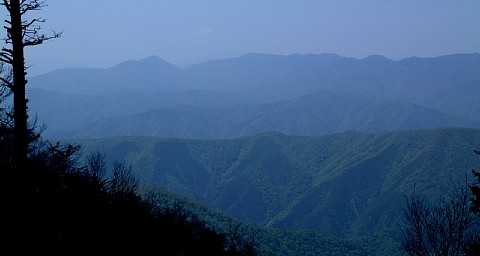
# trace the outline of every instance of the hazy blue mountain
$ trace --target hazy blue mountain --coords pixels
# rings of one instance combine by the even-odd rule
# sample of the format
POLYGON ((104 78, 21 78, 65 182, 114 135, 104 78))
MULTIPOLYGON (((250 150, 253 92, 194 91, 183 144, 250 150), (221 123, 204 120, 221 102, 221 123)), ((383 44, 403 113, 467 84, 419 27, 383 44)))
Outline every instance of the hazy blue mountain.
POLYGON ((348 238, 362 236, 398 243, 398 222, 400 218, 403 197, 411 193, 415 187, 418 194, 424 194, 431 199, 442 196, 453 187, 452 181, 465 185, 465 179, 471 177, 470 170, 478 167, 480 161, 474 151, 480 144, 480 129, 450 128, 418 131, 379 133, 349 132, 316 137, 308 136, 289 136, 277 133, 266 133, 248 137, 225 140, 201 140, 146 137, 120 137, 105 139, 75 141, 83 146, 83 152, 99 151, 106 153, 109 164, 118 159, 131 163, 142 182, 184 194, 240 219, 266 227, 278 227, 290 230, 312 229, 325 234, 348 238))
MULTIPOLYGON (((234 103, 257 104, 297 98, 309 94, 317 93, 326 89, 336 93, 410 103, 469 119, 480 120, 480 54, 459 54, 428 58, 413 57, 395 61, 376 55, 361 59, 347 58, 332 54, 304 55, 296 54, 287 56, 266 54, 248 54, 235 58, 209 61, 181 69, 157 57, 150 57, 142 60, 125 62, 111 68, 101 69, 64 69, 29 78, 29 88, 41 88, 69 94, 105 94, 111 96, 113 102, 123 100, 110 95, 121 92, 133 95, 138 94, 166 93, 162 98, 166 98, 173 92, 189 90, 192 102, 201 101, 203 94, 196 91, 216 91, 235 99, 234 103)), ((142 100, 135 103, 142 106, 142 100)))
POLYGON ((169 91, 183 89, 187 89, 189 84, 188 79, 181 69, 157 57, 153 56, 137 61, 127 61, 113 67, 101 69, 83 68, 63 69, 57 70, 41 75, 33 77, 29 79, 29 86, 36 88, 40 88, 70 94, 85 94, 89 95, 96 94, 108 94, 122 92, 127 92, 150 93, 154 91, 169 91))
POLYGON ((179 104, 185 104, 197 106, 212 106, 219 105, 223 106, 241 102, 239 98, 234 96, 219 92, 203 90, 186 90, 174 92, 152 93, 142 93, 120 92, 112 93, 108 95, 104 94, 91 95, 85 94, 75 94, 65 93, 37 88, 30 88, 27 92, 29 99, 29 106, 31 115, 37 115, 39 120, 47 124, 46 136, 51 132, 67 130, 75 130, 92 122, 98 122, 113 118, 125 117, 134 114, 162 107, 173 107, 179 104))
MULTIPOLYGON (((376 132, 427 129, 443 127, 479 127, 480 123, 460 118, 433 110, 406 103, 399 103, 376 100, 368 100, 364 98, 342 96, 325 91, 316 94, 308 95, 293 100, 269 104, 249 105, 239 105, 232 107, 219 106, 215 107, 199 107, 183 105, 150 110, 146 112, 115 118, 110 118, 89 123, 78 128, 60 132, 53 130, 45 133, 55 137, 72 138, 96 138, 127 135, 134 136, 149 136, 210 139, 219 138, 232 138, 253 135, 257 133, 275 131, 295 135, 321 135, 351 130, 376 132)), ((120 111, 125 109, 119 106, 120 111)), ((126 97, 125 102, 129 102, 126 97)))
POLYGON ((217 88, 240 91, 248 90, 253 92, 249 95, 258 101, 276 101, 280 99, 292 98, 317 92, 322 89, 327 89, 338 93, 379 98, 389 100, 408 102, 467 118, 480 120, 480 105, 478 95, 480 95, 480 54, 462 54, 443 56, 432 58, 422 58, 412 57, 397 61, 393 61, 379 55, 375 55, 362 59, 347 58, 331 54, 309 55, 290 55, 286 56, 259 54, 248 54, 237 58, 211 61, 193 66, 187 70, 196 77, 201 77, 203 82, 217 88))

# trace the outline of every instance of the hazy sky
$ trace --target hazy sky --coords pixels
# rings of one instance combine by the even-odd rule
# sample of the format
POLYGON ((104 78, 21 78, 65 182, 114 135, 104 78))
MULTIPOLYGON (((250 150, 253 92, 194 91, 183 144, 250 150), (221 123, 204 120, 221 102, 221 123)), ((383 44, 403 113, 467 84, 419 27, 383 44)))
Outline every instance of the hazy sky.
POLYGON ((26 49, 26 61, 30 68, 29 75, 34 75, 60 68, 79 67, 110 67, 127 60, 143 58, 156 55, 173 64, 182 66, 207 60, 234 57, 249 53, 269 53, 285 55, 296 53, 334 53, 346 57, 363 58, 376 53, 396 60, 412 56, 431 57, 456 53, 467 53, 480 52, 480 0, 474 0, 305 0, 203 0, 46 0, 47 7, 33 14, 48 19, 43 26, 47 34, 50 30, 63 31, 63 37, 26 49))

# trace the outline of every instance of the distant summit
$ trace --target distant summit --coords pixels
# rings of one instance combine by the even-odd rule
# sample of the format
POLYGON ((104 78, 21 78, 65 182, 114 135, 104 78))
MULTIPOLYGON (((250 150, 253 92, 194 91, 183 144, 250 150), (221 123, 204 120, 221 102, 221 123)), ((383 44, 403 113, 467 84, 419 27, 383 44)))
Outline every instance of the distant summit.
POLYGON ((137 60, 131 60, 123 62, 113 67, 113 69, 119 69, 140 68, 146 68, 150 69, 153 67, 160 68, 158 67, 167 68, 178 69, 178 67, 177 67, 163 59, 157 56, 154 56, 154 55, 149 57, 137 60))
POLYGON ((38 76, 34 77, 30 79, 29 86, 65 93, 86 94, 86 95, 99 94, 106 94, 131 91, 141 89, 150 92, 156 88, 163 90, 179 89, 186 85, 180 68, 156 56, 151 56, 143 59, 126 61, 110 68, 93 69, 83 68, 58 70, 38 76))
POLYGON ((366 61, 372 63, 381 63, 390 62, 394 62, 393 60, 389 59, 382 55, 371 55, 369 56, 364 58, 361 60, 366 61))

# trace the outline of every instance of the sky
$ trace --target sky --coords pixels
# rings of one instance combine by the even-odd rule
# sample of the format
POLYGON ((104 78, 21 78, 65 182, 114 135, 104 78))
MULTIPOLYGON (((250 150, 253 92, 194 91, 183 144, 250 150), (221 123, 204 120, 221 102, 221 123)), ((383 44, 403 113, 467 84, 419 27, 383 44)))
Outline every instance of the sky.
POLYGON ((28 75, 36 75, 63 68, 107 68, 128 60, 137 60, 155 55, 175 65, 182 67, 209 60, 237 57, 249 53, 266 53, 283 55, 331 53, 360 59, 373 55, 382 55, 390 59, 397 60, 413 56, 422 57, 434 57, 451 54, 480 52, 480 1, 476 0, 278 0, 76 0, 45 0, 47 6, 40 11, 30 12, 31 17, 42 17, 48 19, 42 26, 44 33, 48 35, 51 31, 62 32, 62 37, 48 41, 41 45, 29 47, 25 50, 26 62, 29 66, 28 75))

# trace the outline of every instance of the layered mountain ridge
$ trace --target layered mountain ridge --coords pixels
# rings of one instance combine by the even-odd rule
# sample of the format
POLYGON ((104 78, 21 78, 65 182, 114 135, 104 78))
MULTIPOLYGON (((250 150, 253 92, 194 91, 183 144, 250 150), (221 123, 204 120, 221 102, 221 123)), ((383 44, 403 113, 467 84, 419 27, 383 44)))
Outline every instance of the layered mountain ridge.
POLYGON ((129 61, 107 69, 73 69, 59 70, 29 79, 31 110, 47 123, 46 135, 59 138, 87 136, 78 133, 79 128, 91 137, 103 136, 104 123, 115 123, 115 135, 146 135, 203 138, 225 138, 250 135, 254 132, 275 131, 301 135, 320 135, 310 131, 314 125, 327 132, 343 131, 348 129, 369 131, 378 130, 420 129, 457 126, 466 127, 477 127, 480 119, 480 54, 460 54, 430 58, 409 58, 397 61, 387 59, 382 56, 371 56, 360 60, 331 54, 288 55, 248 54, 237 58, 209 61, 181 69, 157 57, 151 57, 136 61, 129 61), (300 121, 297 112, 302 105, 297 102, 310 99, 318 100, 312 111, 318 111, 309 118, 306 110, 301 113, 305 118, 300 121), (187 117, 194 113, 213 118, 218 124, 205 125, 187 117), (220 130, 208 135, 185 131, 193 123, 210 130, 220 130), (336 111, 341 112, 345 118, 340 126, 327 117, 336 111), (174 113, 184 117, 181 121, 165 118, 166 113, 174 113), (235 116, 243 106, 258 114, 255 118, 247 111, 239 116, 235 116), (230 131, 226 127, 234 127, 237 123, 245 124, 244 130, 230 131), (287 125, 296 124, 296 128, 274 126, 275 120, 287 125), (369 127, 364 123, 369 119, 379 127, 369 127), (325 122, 315 120, 321 113, 325 122), (227 119, 232 119, 232 123, 222 124, 227 119), (400 124, 406 119, 410 125, 400 124), (412 127, 416 121, 419 127, 412 127), (396 125, 392 120, 400 120, 396 125), (167 128, 171 132, 161 132, 167 128), (190 109, 181 106, 188 105, 190 109))

